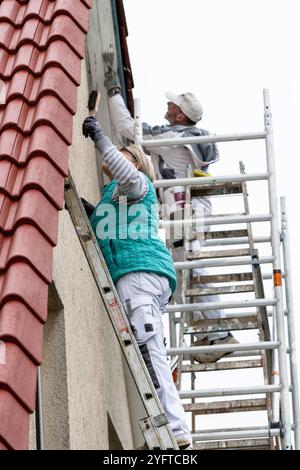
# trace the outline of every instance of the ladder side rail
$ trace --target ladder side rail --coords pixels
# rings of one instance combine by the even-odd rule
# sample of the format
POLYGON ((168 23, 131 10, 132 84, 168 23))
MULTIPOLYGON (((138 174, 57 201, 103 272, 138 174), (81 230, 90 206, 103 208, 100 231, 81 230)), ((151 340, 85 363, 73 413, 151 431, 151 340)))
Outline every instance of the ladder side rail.
MULTIPOLYGON (((255 296, 257 298, 265 298, 263 282, 260 265, 255 263, 251 264, 254 282, 255 296)), ((260 319, 258 315, 260 329, 259 330, 263 340, 271 340, 267 310, 266 306, 260 306, 257 310, 260 314, 260 319)), ((263 369, 266 383, 272 383, 272 351, 267 351, 263 353, 263 361, 264 365, 263 369)), ((250 251, 252 254, 253 261, 258 260, 258 252, 254 246, 254 237, 251 223, 247 222, 247 227, 249 239, 250 251)), ((249 197, 246 182, 242 182, 244 206, 246 215, 250 215, 249 197)), ((240 161, 240 170, 241 174, 245 174, 245 165, 240 161)), ((268 410, 269 418, 271 419, 270 413, 271 405, 269 395, 268 400, 268 410)))
MULTIPOLYGON (((267 310, 267 306, 261 306, 257 308, 257 319, 261 341, 269 341, 271 340, 267 310)), ((273 355, 276 354, 277 350, 263 350, 261 352, 264 380, 265 384, 273 384, 273 379, 272 373, 273 371, 273 355)), ((264 288, 260 264, 256 263, 252 263, 251 265, 253 276, 255 295, 256 298, 265 298, 264 288)), ((258 260, 258 250, 255 249, 253 232, 251 223, 247 222, 247 227, 249 239, 250 251, 253 261, 258 260)), ((275 394, 267 394, 266 397, 268 421, 272 424, 273 420, 272 406, 275 399, 275 394)), ((246 215, 250 215, 250 208, 248 191, 247 186, 247 182, 242 182, 244 206, 246 215)), ((242 161, 240 164, 240 170, 241 174, 245 174, 245 167, 242 161)), ((273 439, 270 439, 270 448, 274 451, 274 446, 273 439)))
POLYGON ((280 255, 280 232, 278 210, 276 182, 275 160, 273 140, 272 117, 271 113, 269 91, 264 89, 264 116, 266 135, 265 141, 266 145, 267 166, 269 175, 268 183, 270 211, 272 215, 271 226, 272 251, 274 258, 273 266, 274 284, 274 293, 277 300, 276 309, 276 316, 277 334, 280 344, 278 356, 279 356, 280 381, 282 385, 281 396, 281 413, 283 432, 283 450, 290 450, 292 445, 290 407, 289 384, 287 364, 285 330, 283 295, 282 282, 281 262, 280 255))
POLYGON ((176 333, 176 329, 177 319, 175 312, 173 312, 169 314, 169 327, 170 343, 171 347, 173 347, 177 345, 176 333))
MULTIPOLYGON (((272 418, 274 423, 280 423, 280 393, 275 393, 272 398, 272 414, 273 418, 272 418)), ((272 384, 277 386, 280 382, 279 371, 278 350, 273 350, 273 360, 272 369, 273 369, 272 373, 273 377, 272 384)), ((273 322, 272 329, 272 340, 277 341, 276 315, 276 311, 273 306, 272 313, 272 318, 273 322)))
MULTIPOLYGON (((184 259, 186 262, 187 254, 192 247, 193 231, 193 227, 186 225, 188 226, 183 226, 184 255, 184 259)), ((191 187, 187 185, 185 195, 184 216, 184 220, 191 218, 193 218, 193 213, 191 193, 191 187)), ((182 270, 182 284, 183 302, 186 303, 186 294, 188 286, 190 286, 192 275, 193 277, 193 271, 182 270)), ((180 314, 183 315, 184 320, 184 324, 181 325, 183 329, 182 334, 184 340, 185 334, 185 326, 186 324, 190 325, 192 320, 192 316, 186 312, 180 314)), ((195 391, 196 383, 196 375, 193 371, 190 374, 190 379, 191 389, 195 391)), ((196 415, 192 410, 191 415, 191 432, 194 432, 196 428, 196 415)), ((189 178, 193 177, 192 168, 190 164, 187 169, 187 177, 189 178)), ((179 355, 179 359, 182 359, 180 364, 182 369, 183 355, 179 355)), ((194 404, 196 399, 192 398, 190 403, 194 404)), ((190 298, 190 303, 192 303, 194 299, 190 298)), ((184 347, 184 342, 180 346, 184 347)), ((181 375, 183 370, 180 370, 181 375)), ((191 358, 193 364, 193 359, 191 358)), ((192 338, 189 339, 192 341, 192 338)))
POLYGON ((300 450, 300 419, 299 396, 299 387, 297 365, 296 336, 295 333, 296 329, 294 307, 291 282, 292 276, 291 265, 290 248, 288 226, 288 222, 285 197, 280 197, 281 209, 281 230, 283 253, 283 257, 285 273, 285 289, 287 313, 287 319, 288 333, 290 352, 290 365, 291 381, 293 389, 292 391, 293 417, 295 428, 295 446, 296 450, 300 450))
MULTIPOLYGON (((124 310, 119 300, 118 295, 107 268, 99 246, 92 229, 90 225, 70 174, 65 181, 65 201, 74 226, 84 252, 97 286, 99 292, 120 345, 130 370, 148 417, 160 422, 158 429, 157 429, 160 439, 157 445, 162 449, 178 449, 177 444, 169 426, 162 407, 151 379, 131 329, 124 310)), ((151 443, 153 440, 147 442, 147 435, 145 434, 147 444, 151 443)))
POLYGON ((142 129, 141 112, 141 103, 140 99, 135 99, 134 102, 134 143, 137 145, 142 146, 142 141, 143 133, 142 129))

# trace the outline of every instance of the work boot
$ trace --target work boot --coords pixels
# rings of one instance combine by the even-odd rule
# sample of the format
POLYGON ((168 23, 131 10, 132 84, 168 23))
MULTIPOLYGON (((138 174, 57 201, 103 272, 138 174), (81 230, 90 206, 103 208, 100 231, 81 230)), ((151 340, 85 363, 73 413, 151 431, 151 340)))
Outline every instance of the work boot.
MULTIPOLYGON (((176 436, 175 439, 176 439, 179 450, 189 450, 193 449, 192 445, 190 441, 187 437, 183 435, 184 436, 176 436)), ((144 445, 136 449, 137 450, 149 450, 148 446, 145 441, 144 445)))
POLYGON ((183 435, 184 436, 176 436, 177 446, 178 444, 179 450, 189 450, 193 448, 189 438, 183 435))
MULTIPOLYGON (((192 346, 205 346, 214 345, 235 344, 239 344, 239 342, 229 331, 228 335, 224 338, 219 339, 211 340, 207 337, 196 341, 192 346)), ((210 353, 199 353, 191 356, 194 360, 200 363, 209 363, 216 362, 223 357, 232 353, 230 352, 220 352, 214 351, 210 353)))

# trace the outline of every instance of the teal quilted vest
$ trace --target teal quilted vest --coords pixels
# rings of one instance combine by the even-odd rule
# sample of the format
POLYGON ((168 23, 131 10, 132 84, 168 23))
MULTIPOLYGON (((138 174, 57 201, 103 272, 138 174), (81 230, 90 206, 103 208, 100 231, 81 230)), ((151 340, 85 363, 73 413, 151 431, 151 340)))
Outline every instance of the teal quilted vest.
POLYGON ((165 245, 158 236, 158 219, 157 200, 154 187, 147 177, 148 192, 144 199, 136 203, 128 204, 124 201, 116 202, 111 199, 117 183, 115 179, 103 188, 102 197, 91 216, 91 223, 98 242, 112 278, 114 282, 127 273, 140 271, 151 272, 168 278, 171 289, 174 293, 176 286, 176 274, 172 259, 168 250, 165 245))

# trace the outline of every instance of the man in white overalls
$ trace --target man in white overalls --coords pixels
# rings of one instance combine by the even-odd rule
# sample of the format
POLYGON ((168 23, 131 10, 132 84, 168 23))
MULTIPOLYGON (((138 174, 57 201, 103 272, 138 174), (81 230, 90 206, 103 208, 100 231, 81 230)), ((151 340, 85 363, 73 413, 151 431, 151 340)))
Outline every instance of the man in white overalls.
MULTIPOLYGON (((186 178, 187 174, 187 168, 199 169, 206 174, 209 165, 219 160, 219 153, 217 147, 214 143, 195 144, 157 147, 148 150, 153 160, 158 179, 186 178)), ((196 127, 196 123, 201 120, 203 112, 202 106, 194 94, 187 92, 179 95, 171 92, 165 92, 168 100, 165 118, 170 125, 153 126, 143 123, 143 139, 164 139, 209 135, 208 131, 196 127)), ((114 127, 119 133, 130 140, 134 140, 134 120, 125 105, 115 73, 110 71, 106 76, 105 85, 108 91, 110 110, 114 127)), ((164 206, 169 209, 169 216, 184 207, 185 192, 183 187, 178 186, 166 190, 161 198, 164 206)), ((238 342, 230 332, 219 332, 208 334, 197 334, 194 346, 205 346, 217 344, 233 344, 238 342)), ((192 205, 196 218, 203 218, 211 215, 211 204, 209 198, 193 198, 192 205)), ((182 237, 174 231, 168 244, 172 249, 173 258, 175 262, 184 260, 184 250, 182 237)), ((203 312, 199 311, 193 312, 193 320, 218 318, 225 317, 224 310, 210 310, 203 312)), ((193 359, 202 363, 215 362, 226 354, 222 352, 194 354, 193 359)), ((178 288, 174 296, 175 303, 182 303, 181 294, 181 272, 177 271, 178 288)), ((220 302, 220 297, 216 295, 200 296, 196 302, 220 302)), ((201 251, 201 236, 190 243, 192 252, 201 251)), ((202 268, 193 269, 193 276, 207 275, 207 271, 202 268)), ((209 230, 209 227, 205 227, 201 224, 196 227, 196 231, 201 232, 209 230)), ((200 287, 206 288, 208 286, 203 283, 200 287)))

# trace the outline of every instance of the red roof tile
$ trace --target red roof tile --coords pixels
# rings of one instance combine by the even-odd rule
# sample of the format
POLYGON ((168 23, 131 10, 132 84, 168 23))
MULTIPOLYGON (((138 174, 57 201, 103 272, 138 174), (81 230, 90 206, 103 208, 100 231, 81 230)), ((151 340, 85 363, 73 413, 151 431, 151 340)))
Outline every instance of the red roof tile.
POLYGON ((10 53, 15 53, 23 44, 30 43, 37 47, 41 50, 45 50, 53 40, 61 39, 65 41, 68 45, 80 58, 84 58, 84 35, 79 27, 75 24, 73 20, 65 15, 54 17, 52 24, 46 25, 39 19, 30 19, 23 24, 22 28, 18 28, 14 25, 4 20, 0 21, 0 42, 2 47, 10 53))
POLYGON ((31 74, 26 71, 22 70, 19 71, 14 74, 6 88, 6 103, 15 98, 20 98, 30 105, 34 105, 43 95, 51 95, 56 96, 69 111, 70 113, 75 114, 76 112, 76 96, 73 92, 73 84, 71 81, 61 69, 56 67, 49 67, 40 78, 36 78, 31 74))
POLYGON ((13 264, 16 261, 23 261, 29 264, 46 282, 50 283, 52 280, 52 258, 53 248, 50 244, 34 226, 28 224, 24 225, 21 225, 16 228, 12 236, 7 236, 0 233, 0 272, 5 272, 8 266, 13 264))
POLYGON ((67 176, 68 150, 68 146, 58 135, 55 130, 46 125, 42 125, 37 127, 30 136, 26 137, 20 132, 10 128, 3 131, 0 141, 0 160, 5 159, 10 161, 11 160, 20 167, 26 166, 30 159, 36 156, 40 156, 48 160, 63 176, 67 176))
POLYGON ((3 20, 11 22, 15 26, 21 27, 28 19, 33 18, 43 21, 44 25, 52 22, 56 15, 62 14, 70 16, 75 23, 85 32, 87 32, 88 26, 88 19, 86 13, 86 6, 92 6, 90 5, 85 5, 79 0, 36 0, 25 3, 22 7, 17 0, 11 0, 8 2, 4 2, 0 7, 0 21, 3 20))
POLYGON ((60 67, 73 82, 78 86, 80 82, 80 62, 78 61, 78 57, 63 40, 52 41, 46 51, 41 51, 36 47, 31 44, 25 44, 19 48, 16 54, 11 55, 10 53, 0 47, 0 76, 5 80, 10 79, 13 74, 20 70, 30 71, 35 76, 40 76, 48 66, 53 66, 60 67), (64 57, 64 61, 61 61, 61 57, 64 57))
POLYGON ((9 301, 2 308, 0 319, 0 334, 3 341, 9 341, 17 344, 31 359, 36 364, 40 364, 42 360, 43 328, 43 322, 34 316, 23 303, 16 301, 9 301))
POLYGON ((26 190, 34 188, 38 189, 60 210, 63 206, 63 198, 64 178, 51 164, 48 159, 38 156, 28 161, 27 167, 21 168, 4 159, 1 163, 0 184, 0 193, 3 192, 8 195, 13 199, 18 199, 24 194, 26 190))
POLYGON ((72 117, 70 113, 62 103, 56 97, 47 95, 41 98, 36 104, 35 106, 28 106, 22 99, 16 99, 9 102, 2 111, 0 105, 0 128, 4 129, 11 127, 16 127, 21 132, 25 134, 30 134, 39 124, 46 124, 53 127, 61 138, 69 145, 72 143, 72 117))
POLYGON ((0 389, 0 414, 1 418, 0 423, 0 441, 3 445, 3 448, 11 449, 26 450, 28 446, 29 413, 13 396, 10 392, 4 389, 0 389))
POLYGON ((72 117, 76 111, 77 87, 80 81, 80 60, 84 54, 85 33, 88 26, 88 10, 92 5, 92 0, 2 0, 0 7, 0 78, 4 83, 5 104, 0 104, 0 331, 0 338, 6 344, 6 363, 0 365, 0 449, 26 449, 28 445, 29 413, 35 406, 36 368, 42 357, 43 324, 47 318, 48 286, 52 278, 52 262, 53 248, 57 242, 58 224, 58 211, 63 207, 64 193, 64 179, 68 170, 68 147, 72 140, 72 117))
POLYGON ((9 390, 12 395, 30 412, 34 411, 35 407, 35 392, 37 376, 37 372, 36 365, 31 360, 17 345, 12 342, 5 342, 6 352, 6 362, 5 367, 0 367, 0 389, 3 388, 9 390))
POLYGON ((0 273, 0 301, 1 311, 6 302, 13 300, 17 300, 23 303, 36 317, 42 321, 46 321, 47 315, 47 311, 48 299, 47 295, 48 291, 48 285, 29 265, 24 262, 18 261, 9 266, 4 273, 0 273))
POLYGON ((22 224, 33 224, 49 242, 54 246, 57 244, 58 220, 58 211, 44 195, 40 191, 33 189, 25 191, 20 200, 14 201, 7 197, 0 194, 0 224, 1 230, 6 235, 11 235, 17 227, 22 224))

